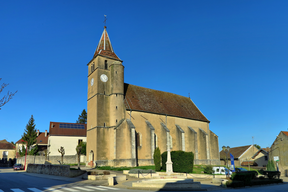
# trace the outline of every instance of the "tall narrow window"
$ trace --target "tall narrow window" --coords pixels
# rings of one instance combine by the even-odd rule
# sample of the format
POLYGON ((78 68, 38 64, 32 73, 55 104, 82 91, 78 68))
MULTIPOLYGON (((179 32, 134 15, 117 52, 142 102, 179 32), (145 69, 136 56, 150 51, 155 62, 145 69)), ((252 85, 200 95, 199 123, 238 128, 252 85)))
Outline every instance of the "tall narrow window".
POLYGON ((104 123, 104 127, 106 127, 106 123, 104 123))
POLYGON ((107 59, 106 61, 105 59, 105 69, 108 69, 107 59))
POLYGON ((116 124, 118 122, 117 118, 116 120, 116 124))
POLYGON ((116 107, 116 111, 118 109, 117 105, 116 107))

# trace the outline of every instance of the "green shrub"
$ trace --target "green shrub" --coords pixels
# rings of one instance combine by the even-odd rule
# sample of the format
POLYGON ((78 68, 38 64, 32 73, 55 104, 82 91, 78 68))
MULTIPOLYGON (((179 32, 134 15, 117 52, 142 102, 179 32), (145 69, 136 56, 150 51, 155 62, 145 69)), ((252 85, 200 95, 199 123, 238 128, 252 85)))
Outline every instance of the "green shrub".
POLYGON ((267 166, 267 171, 276 171, 275 166, 273 160, 269 160, 267 166))
POLYGON ((204 173, 211 174, 213 173, 213 169, 212 165, 207 165, 206 167, 205 165, 204 172, 204 173))
POLYGON ((154 152, 153 158, 154 160, 155 167, 155 171, 160 171, 161 169, 161 153, 159 147, 157 147, 154 152))
POLYGON ((103 174, 106 175, 110 175, 110 172, 108 171, 103 171, 103 174))
MULTIPOLYGON (((193 152, 176 151, 172 151, 171 154, 171 159, 173 163, 173 172, 186 172, 191 173, 193 172, 194 156, 193 152)), ((166 171, 166 170, 167 152, 162 153, 162 169, 166 171)))
POLYGON ((245 185, 251 185, 251 181, 256 178, 256 177, 258 174, 258 172, 256 171, 247 171, 243 172, 236 172, 231 175, 231 179, 234 181, 243 181, 245 185))

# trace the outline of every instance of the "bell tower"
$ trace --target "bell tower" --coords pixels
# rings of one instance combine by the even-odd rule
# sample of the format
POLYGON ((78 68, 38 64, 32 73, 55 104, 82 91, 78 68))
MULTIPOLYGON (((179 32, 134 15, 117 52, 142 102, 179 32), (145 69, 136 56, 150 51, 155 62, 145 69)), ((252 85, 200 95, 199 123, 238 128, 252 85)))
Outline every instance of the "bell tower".
POLYGON ((103 161, 115 159, 114 150, 114 146, 107 144, 113 142, 114 137, 113 134, 113 130, 122 119, 124 119, 125 114, 124 97, 124 67, 121 60, 119 58, 115 53, 108 35, 106 26, 105 26, 96 50, 91 61, 87 64, 88 68, 88 76, 87 121, 87 154, 87 161, 103 161))

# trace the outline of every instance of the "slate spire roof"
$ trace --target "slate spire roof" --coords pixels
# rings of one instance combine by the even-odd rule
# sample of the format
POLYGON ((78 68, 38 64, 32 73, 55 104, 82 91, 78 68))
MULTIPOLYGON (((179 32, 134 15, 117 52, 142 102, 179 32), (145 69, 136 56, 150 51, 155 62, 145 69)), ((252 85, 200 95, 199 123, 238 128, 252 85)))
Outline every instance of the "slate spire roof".
POLYGON ((98 55, 100 55, 112 58, 113 59, 120 60, 118 56, 115 54, 109 37, 106 28, 106 26, 104 26, 104 30, 102 34, 99 42, 95 52, 94 55, 95 58, 98 55))

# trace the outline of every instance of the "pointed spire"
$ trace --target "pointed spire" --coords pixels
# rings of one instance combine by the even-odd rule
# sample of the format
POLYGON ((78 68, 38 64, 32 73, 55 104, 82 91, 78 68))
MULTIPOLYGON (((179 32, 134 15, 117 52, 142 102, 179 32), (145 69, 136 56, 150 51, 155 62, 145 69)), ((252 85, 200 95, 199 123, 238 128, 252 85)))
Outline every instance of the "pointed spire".
POLYGON ((106 28, 106 26, 104 26, 104 30, 102 34, 99 42, 95 52, 94 54, 94 58, 96 55, 100 55, 110 57, 115 59, 120 60, 118 56, 114 53, 111 42, 108 35, 106 28))

